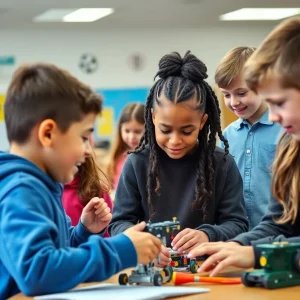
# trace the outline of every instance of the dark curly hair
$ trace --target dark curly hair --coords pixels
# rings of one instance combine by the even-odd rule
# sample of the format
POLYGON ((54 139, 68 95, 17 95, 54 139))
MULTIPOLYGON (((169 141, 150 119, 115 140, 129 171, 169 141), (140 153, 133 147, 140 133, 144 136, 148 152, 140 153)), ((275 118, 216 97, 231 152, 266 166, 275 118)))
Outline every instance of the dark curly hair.
POLYGON ((161 77, 155 83, 151 89, 147 99, 145 113, 145 131, 138 146, 132 153, 138 153, 145 149, 145 145, 149 145, 150 152, 147 185, 148 203, 150 215, 154 213, 151 200, 154 192, 158 194, 160 189, 159 172, 159 164, 158 147, 155 137, 155 131, 151 111, 154 105, 160 105, 159 97, 163 92, 165 97, 174 103, 180 103, 189 100, 196 95, 198 102, 198 106, 194 109, 200 110, 208 115, 208 119, 203 127, 199 132, 198 139, 199 143, 198 152, 198 158, 195 191, 195 199, 192 205, 193 208, 202 209, 204 216, 205 214, 208 201, 212 198, 215 170, 215 162, 214 153, 216 145, 216 138, 217 134, 225 146, 225 150, 224 161, 226 161, 226 156, 229 152, 229 147, 228 142, 222 134, 220 118, 220 110, 218 100, 212 89, 206 81, 203 80, 207 78, 207 69, 204 63, 188 51, 183 58, 179 53, 173 52, 162 57, 159 63, 159 70, 154 78, 161 77))

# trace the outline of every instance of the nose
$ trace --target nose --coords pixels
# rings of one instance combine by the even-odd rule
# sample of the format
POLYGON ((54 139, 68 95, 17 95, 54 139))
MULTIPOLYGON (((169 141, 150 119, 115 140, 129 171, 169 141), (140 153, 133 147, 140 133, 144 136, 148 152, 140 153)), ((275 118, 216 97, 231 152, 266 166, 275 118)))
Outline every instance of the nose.
POLYGON ((279 114, 275 113, 275 111, 273 109, 269 108, 269 121, 272 122, 276 122, 280 123, 281 118, 279 114))
POLYGON ((177 145, 181 143, 182 141, 180 135, 176 133, 174 133, 170 138, 170 144, 173 145, 177 145))
POLYGON ((230 103, 232 107, 237 107, 240 103, 240 101, 237 97, 233 96, 231 98, 231 102, 230 103))
POLYGON ((90 156, 92 153, 92 147, 89 141, 87 143, 86 141, 85 148, 85 156, 90 156))

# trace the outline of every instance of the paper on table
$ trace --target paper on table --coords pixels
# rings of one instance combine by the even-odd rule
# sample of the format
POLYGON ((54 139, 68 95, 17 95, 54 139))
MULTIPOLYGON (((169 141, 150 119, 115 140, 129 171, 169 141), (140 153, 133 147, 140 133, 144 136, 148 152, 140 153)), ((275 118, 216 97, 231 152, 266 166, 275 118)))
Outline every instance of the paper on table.
POLYGON ((101 284, 72 290, 67 292, 35 297, 36 300, 87 300, 85 299, 94 300, 104 299, 125 300, 153 300, 185 295, 209 292, 210 290, 206 288, 179 287, 169 286, 160 287, 152 286, 139 286, 135 285, 129 286, 125 286, 110 284, 101 284))

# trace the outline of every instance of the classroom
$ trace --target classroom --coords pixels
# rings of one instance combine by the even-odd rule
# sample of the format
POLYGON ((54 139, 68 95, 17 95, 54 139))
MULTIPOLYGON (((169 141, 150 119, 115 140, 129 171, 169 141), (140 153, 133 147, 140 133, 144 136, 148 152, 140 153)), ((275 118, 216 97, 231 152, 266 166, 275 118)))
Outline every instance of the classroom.
POLYGON ((132 300, 165 299, 268 299, 294 299, 300 292, 300 58, 300 3, 296 0, 209 0, 71 0, 24 1, 0 0, 0 216, 0 299, 128 299, 132 300))

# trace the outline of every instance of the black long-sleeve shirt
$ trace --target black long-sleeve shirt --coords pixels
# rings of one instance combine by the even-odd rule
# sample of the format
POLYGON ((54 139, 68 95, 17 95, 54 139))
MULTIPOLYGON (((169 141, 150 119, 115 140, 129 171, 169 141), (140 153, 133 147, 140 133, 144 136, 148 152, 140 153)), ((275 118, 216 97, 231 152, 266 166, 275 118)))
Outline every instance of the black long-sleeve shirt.
MULTIPOLYGON (((224 163, 224 151, 217 147, 215 151, 216 167, 213 194, 212 200, 207 205, 206 215, 205 220, 201 209, 192 209, 191 205, 194 200, 195 194, 196 175, 197 153, 187 155, 180 159, 171 159, 166 153, 161 150, 159 152, 160 180, 160 195, 154 195, 152 201, 155 213, 150 222, 159 222, 173 219, 174 216, 180 221, 182 229, 187 228, 198 229, 205 232, 208 236, 210 241, 225 241, 232 238, 248 229, 248 222, 245 212, 243 195, 242 180, 234 159, 229 155, 224 163)), ((116 193, 114 204, 113 217, 109 227, 109 234, 115 235, 126 230, 128 228, 141 221, 149 221, 149 212, 147 200, 147 174, 149 158, 149 148, 145 148, 141 153, 129 155, 124 165, 116 193)))

